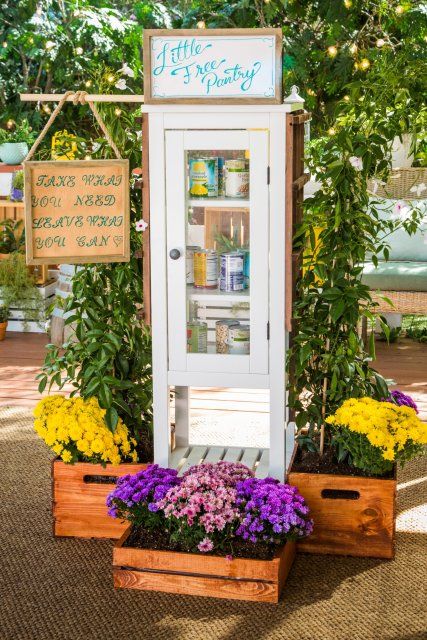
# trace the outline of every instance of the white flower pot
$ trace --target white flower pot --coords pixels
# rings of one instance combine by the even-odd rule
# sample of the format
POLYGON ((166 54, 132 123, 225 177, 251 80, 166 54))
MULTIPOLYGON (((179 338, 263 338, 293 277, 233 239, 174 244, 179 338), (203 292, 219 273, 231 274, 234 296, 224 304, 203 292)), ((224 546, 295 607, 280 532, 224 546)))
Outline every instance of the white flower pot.
POLYGON ((405 132, 402 136, 402 142, 397 135, 395 138, 394 138, 391 151, 392 151, 392 168, 409 168, 412 166, 414 158, 413 154, 410 153, 411 139, 411 135, 405 132))

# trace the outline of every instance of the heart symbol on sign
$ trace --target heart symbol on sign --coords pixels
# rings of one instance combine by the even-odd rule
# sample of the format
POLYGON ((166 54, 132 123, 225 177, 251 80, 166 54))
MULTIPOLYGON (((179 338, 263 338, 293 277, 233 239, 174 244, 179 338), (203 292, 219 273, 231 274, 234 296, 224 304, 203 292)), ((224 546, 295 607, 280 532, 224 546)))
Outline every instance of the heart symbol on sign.
POLYGON ((114 242, 116 247, 118 247, 121 243, 123 239, 123 236, 114 236, 113 239, 114 242))

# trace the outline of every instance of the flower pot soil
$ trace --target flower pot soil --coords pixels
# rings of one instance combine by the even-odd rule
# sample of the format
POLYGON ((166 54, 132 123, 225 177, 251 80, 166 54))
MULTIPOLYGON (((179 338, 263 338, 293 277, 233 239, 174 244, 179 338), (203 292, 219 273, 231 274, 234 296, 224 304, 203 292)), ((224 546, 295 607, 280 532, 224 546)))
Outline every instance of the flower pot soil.
POLYGON ((115 486, 118 477, 128 474, 133 474, 145 468, 147 464, 133 463, 124 463, 117 465, 108 464, 104 467, 100 464, 80 462, 70 465, 57 459, 52 462, 52 487, 54 536, 93 538, 119 538, 126 529, 127 525, 109 516, 107 511, 106 502, 107 496, 115 486))
POLYGON ((370 474, 363 470, 353 466, 345 462, 338 462, 335 458, 333 449, 326 449, 322 457, 316 452, 310 452, 297 448, 291 469, 291 472, 322 474, 368 477, 389 479, 393 479, 393 471, 381 476, 370 474))
MULTIPOLYGON (((142 549, 164 550, 191 553, 191 549, 186 548, 183 544, 171 542, 168 535, 164 529, 149 530, 142 526, 137 527, 133 527, 123 545, 123 547, 130 547, 142 549)), ((229 556, 236 558, 242 558, 268 560, 272 560, 278 548, 263 542, 254 543, 246 541, 239 537, 235 537, 230 548, 221 552, 210 551, 210 555, 216 555, 224 557, 229 556)))
POLYGON ((132 530, 130 526, 120 540, 115 543, 113 551, 113 574, 115 587, 142 590, 262 602, 278 602, 295 556, 295 542, 290 541, 275 551, 271 559, 257 559, 233 556, 232 558, 209 554, 195 553, 187 553, 177 550, 171 550, 169 543, 166 549, 162 548, 166 543, 165 539, 159 532, 154 536, 142 530, 132 530))
POLYGON ((295 450, 288 477, 289 484, 297 487, 309 506, 314 523, 314 533, 305 540, 298 541, 298 549, 303 552, 383 558, 394 558, 396 477, 394 472, 385 477, 368 476, 359 470, 334 462, 329 451, 321 462, 318 455, 302 454, 299 450, 295 450))

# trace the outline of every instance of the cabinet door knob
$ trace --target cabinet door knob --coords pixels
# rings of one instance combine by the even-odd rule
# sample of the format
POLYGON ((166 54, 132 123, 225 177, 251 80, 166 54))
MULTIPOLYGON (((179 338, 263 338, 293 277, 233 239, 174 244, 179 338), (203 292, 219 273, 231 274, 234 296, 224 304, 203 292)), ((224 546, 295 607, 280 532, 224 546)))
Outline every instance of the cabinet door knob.
POLYGON ((181 256, 181 253, 179 249, 172 249, 171 251, 170 249, 169 255, 171 259, 176 260, 181 256))

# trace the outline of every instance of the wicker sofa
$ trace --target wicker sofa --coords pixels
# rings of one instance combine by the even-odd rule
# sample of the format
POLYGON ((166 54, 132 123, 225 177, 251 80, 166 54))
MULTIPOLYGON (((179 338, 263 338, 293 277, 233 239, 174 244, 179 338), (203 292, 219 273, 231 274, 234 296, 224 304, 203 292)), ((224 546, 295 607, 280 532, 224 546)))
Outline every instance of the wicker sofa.
POLYGON ((418 206, 425 214, 423 221, 417 232, 410 237, 402 228, 387 237, 387 242, 390 247, 389 261, 379 261, 377 268, 371 261, 367 261, 364 266, 363 280, 372 290, 372 297, 379 305, 376 309, 383 313, 416 314, 427 315, 427 169, 409 168, 411 169, 395 169, 386 185, 375 183, 369 185, 372 197, 380 205, 375 205, 384 217, 396 214, 396 204, 418 206), (394 305, 390 306, 382 297, 387 297, 394 305))

